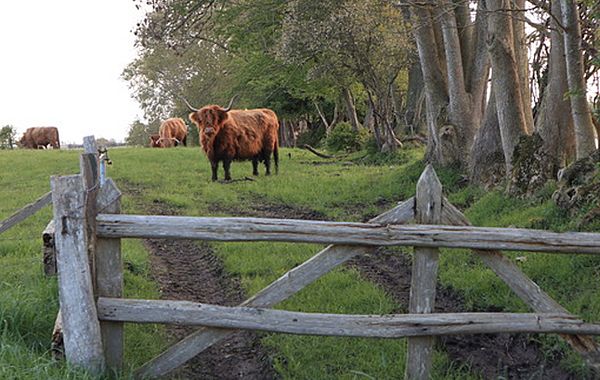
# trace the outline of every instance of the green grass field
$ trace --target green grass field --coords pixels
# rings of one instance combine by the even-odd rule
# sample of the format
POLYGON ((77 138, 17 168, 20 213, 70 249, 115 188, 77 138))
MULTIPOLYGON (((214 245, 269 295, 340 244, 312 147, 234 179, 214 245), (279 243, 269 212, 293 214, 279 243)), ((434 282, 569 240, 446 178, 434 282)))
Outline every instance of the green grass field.
MULTIPOLYGON (((397 202, 413 195, 416 182, 424 166, 420 149, 406 151, 386 165, 319 164, 324 161, 305 151, 283 149, 279 175, 268 177, 261 175, 254 181, 243 181, 226 184, 210 182, 210 167, 198 148, 157 149, 122 148, 109 151, 114 164, 107 171, 124 193, 123 213, 150 213, 154 202, 165 203, 182 215, 209 215, 217 210, 219 215, 235 215, 224 210, 246 210, 257 200, 314 210, 331 220, 362 221, 390 208, 397 202)), ((43 277, 41 261, 41 233, 51 216, 51 208, 46 208, 0 236, 0 379, 85 379, 85 374, 52 361, 48 352, 51 332, 58 307, 56 279, 43 277)), ((406 340, 388 340, 306 337, 266 333, 262 341, 273 352, 275 369, 286 379, 390 379, 403 377, 406 340)), ((447 197, 466 213, 474 225, 530 227, 564 230, 573 229, 573 221, 554 207, 550 199, 551 186, 532 200, 514 200, 498 192, 486 192, 473 187, 458 188, 458 174, 449 170, 438 170, 447 197)), ((547 292, 570 311, 590 321, 600 321, 599 283, 600 257, 582 255, 518 254, 527 258, 518 265, 547 292)), ((0 151, 0 220, 47 192, 51 176, 78 173, 78 151, 0 151)), ((277 307, 281 309, 314 312, 385 314, 398 307, 381 288, 362 279, 355 270, 339 268, 277 307)), ((321 246, 305 244, 261 243, 222 243, 213 245, 230 273, 239 277, 249 296, 320 250, 321 246)), ((440 281, 462 293, 469 308, 476 311, 493 307, 508 311, 528 310, 494 274, 468 252, 441 253, 440 281)), ((147 253, 139 240, 125 240, 123 245, 124 259, 128 264, 125 279, 126 297, 158 298, 158 289, 151 280, 147 253)), ((142 326, 126 325, 126 373, 160 352, 167 344, 162 326, 142 326)), ((579 358, 554 335, 538 337, 550 359, 556 352, 567 352, 562 364, 580 377, 589 375, 579 358)), ((434 363, 434 379, 479 378, 461 363, 451 363, 443 352, 437 352, 434 363)), ((251 163, 232 164, 233 179, 251 175, 251 163)))

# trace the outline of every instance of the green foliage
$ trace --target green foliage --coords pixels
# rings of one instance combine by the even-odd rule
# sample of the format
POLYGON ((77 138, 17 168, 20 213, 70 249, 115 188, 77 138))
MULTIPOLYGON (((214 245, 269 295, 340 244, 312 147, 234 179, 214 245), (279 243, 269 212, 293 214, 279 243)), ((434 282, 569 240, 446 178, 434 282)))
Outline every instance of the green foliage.
POLYGON ((10 125, 6 125, 0 129, 0 149, 13 149, 16 142, 15 140, 16 132, 16 131, 14 127, 10 125))
POLYGON ((369 138, 370 134, 368 130, 361 128, 358 132, 354 131, 351 125, 346 122, 341 122, 337 124, 326 138, 325 143, 328 148, 333 151, 342 151, 351 152, 359 150, 364 147, 369 138))
MULTIPOLYGON (((48 278, 43 275, 40 251, 40 234, 52 216, 51 208, 47 207, 0 235, 0 379, 74 379, 91 379, 92 377, 79 370, 68 367, 65 363, 52 360, 49 350, 50 337, 58 308, 57 277, 48 278)), ((14 169, 0 173, 0 221, 4 219, 49 190, 49 176, 79 173, 79 150, 15 150, 0 152, 0 167, 14 169)), ((138 366, 160 352, 166 345, 163 326, 138 325, 125 328, 126 351, 125 358, 128 367, 120 379, 128 379, 131 366, 138 366)), ((140 241, 125 240, 123 246, 124 262, 135 262, 135 268, 143 268, 136 272, 125 270, 125 292, 128 297, 158 298, 159 293, 155 283, 149 278, 147 253, 140 241)), ((114 162, 108 173, 123 164, 119 149, 110 152, 114 162)), ((123 212, 134 213, 133 203, 126 199, 123 212)))
POLYGON ((132 146, 149 146, 150 135, 158 133, 160 123, 158 121, 148 124, 143 123, 139 120, 135 120, 131 125, 129 129, 128 134, 125 139, 125 144, 132 146))
POLYGON ((340 103, 339 94, 341 89, 351 89, 355 96, 357 112, 362 112, 368 91, 374 98, 385 97, 388 82, 405 85, 406 80, 395 80, 404 66, 410 49, 410 43, 401 12, 392 5, 370 0, 366 2, 337 1, 275 2, 268 0, 228 2, 216 1, 207 3, 190 0, 179 0, 174 2, 157 1, 150 4, 152 11, 136 31, 140 46, 140 55, 123 71, 123 77, 128 81, 148 120, 152 120, 181 115, 187 112, 182 97, 197 107, 208 104, 225 104, 234 94, 240 96, 235 107, 244 108, 268 107, 273 109, 282 119, 318 118, 313 102, 318 102, 327 114, 331 115, 334 105, 340 103))

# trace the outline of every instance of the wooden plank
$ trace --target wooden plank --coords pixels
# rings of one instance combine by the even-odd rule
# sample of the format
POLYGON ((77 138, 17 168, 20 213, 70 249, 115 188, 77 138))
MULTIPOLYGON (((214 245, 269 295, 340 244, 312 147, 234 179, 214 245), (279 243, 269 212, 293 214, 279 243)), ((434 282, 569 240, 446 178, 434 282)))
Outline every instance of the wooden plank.
MULTIPOLYGON (((288 298, 330 271, 357 255, 374 253, 375 248, 355 246, 328 246, 307 261, 286 273, 274 282, 241 304, 242 306, 263 307, 270 307, 288 298)), ((209 347, 232 334, 236 330, 202 328, 188 336, 145 364, 135 371, 135 378, 152 378, 162 376, 172 371, 209 347)), ((410 198, 392 209, 371 220, 372 223, 398 224, 410 222, 414 217, 414 198, 410 198)))
MULTIPOLYGON (((416 247, 414 251, 411 276, 411 284, 409 306, 409 312, 415 314, 432 313, 434 308, 439 260, 439 250, 435 248, 416 247)), ((442 191, 442 186, 432 166, 428 165, 421 175, 417 183, 415 201, 415 218, 417 223, 426 224, 437 224, 441 223, 442 191)), ((428 380, 430 376, 435 339, 431 336, 420 336, 408 339, 408 345, 405 376, 406 379, 419 379, 428 380)))
POLYGON ((83 138, 83 142, 84 154, 98 154, 98 147, 94 136, 92 135, 90 136, 86 136, 83 138))
POLYGON ((43 247, 42 248, 43 258, 43 262, 44 274, 47 276, 52 276, 56 275, 57 271, 56 266, 56 254, 54 242, 54 222, 52 219, 47 225, 42 234, 43 247))
MULTIPOLYGON (((42 233, 43 247, 43 262, 45 275, 49 276, 56 275, 56 253, 54 243, 54 221, 51 220, 42 233)), ((114 202, 120 199, 121 193, 116 186, 113 180, 108 177, 105 182, 106 184, 99 192, 97 200, 97 210, 102 211, 107 210, 114 202)))
POLYGON ((56 317, 51 340, 51 354, 53 359, 58 360, 63 360, 65 355, 64 352, 64 344, 62 324, 62 319, 60 309, 56 317))
POLYGON ((0 223, 0 234, 6 231, 27 218, 35 213, 45 206, 51 203, 52 199, 52 193, 48 192, 42 196, 32 203, 25 206, 0 223))
MULTIPOLYGON (((517 265, 508 259, 499 250, 474 250, 473 252, 505 282, 518 297, 522 300, 533 310, 540 313, 555 313, 568 314, 569 312, 559 304, 540 288, 537 284, 524 274, 517 265)), ((562 335, 561 337, 577 352, 581 354, 587 365, 598 373, 600 373, 600 346, 592 337, 581 335, 562 335)), ((443 213, 443 222, 461 226, 467 226, 471 224, 466 217, 448 201, 444 198, 442 211, 443 213)))
POLYGON ((230 307, 185 301, 106 298, 100 297, 97 302, 99 319, 103 320, 140 323, 153 323, 208 326, 217 328, 255 330, 281 333, 328 336, 392 338, 438 335, 502 333, 561 333, 584 332, 588 334, 600 335, 600 324, 587 324, 570 315, 559 314, 507 313, 464 313, 365 315, 349 315, 294 312, 261 308, 239 307, 230 307))
MULTIPOLYGON (((96 244, 96 263, 97 293, 99 297, 111 297, 120 298, 123 294, 123 267, 121 255, 121 239, 98 238, 96 244)), ((123 363, 123 323, 108 321, 101 321, 100 325, 105 358, 107 367, 114 371, 121 371, 123 363)), ((120 197, 120 193, 113 181, 106 181, 104 186, 100 188, 97 199, 98 203, 98 207, 102 207, 107 212, 117 214, 121 212, 120 197), (106 200, 112 199, 112 203, 106 204, 106 200)))
POLYGON ((91 153, 85 153, 80 156, 80 172, 83 180, 85 193, 85 211, 87 240, 88 258, 94 295, 97 295, 95 250, 96 252, 96 225, 95 221, 97 213, 96 200, 99 188, 98 165, 97 154, 91 153))
POLYGON ((97 234, 102 237, 195 239, 217 241, 276 241, 350 245, 438 247, 453 248, 521 250, 535 252, 572 253, 600 254, 600 234, 575 232, 558 233, 540 230, 464 226, 426 225, 405 225, 399 226, 370 223, 331 222, 282 219, 254 218, 226 218, 99 214, 97 220, 97 234))
POLYGON ((67 361, 72 365, 84 368, 94 374, 99 374, 103 372, 105 365, 103 354, 99 323, 93 295, 90 269, 88 264, 87 249, 87 238, 85 222, 85 193, 82 178, 77 176, 51 177, 51 186, 53 194, 53 213, 56 228, 55 239, 55 244, 58 254, 57 258, 59 297, 64 335, 65 353, 67 361))

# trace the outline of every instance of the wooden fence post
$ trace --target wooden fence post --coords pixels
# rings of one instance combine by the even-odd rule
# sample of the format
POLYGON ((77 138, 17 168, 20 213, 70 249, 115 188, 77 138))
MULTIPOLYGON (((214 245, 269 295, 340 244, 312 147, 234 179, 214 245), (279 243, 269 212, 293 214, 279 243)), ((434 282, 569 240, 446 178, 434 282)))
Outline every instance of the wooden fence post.
MULTIPOLYGON (((104 297, 121 298, 123 294, 123 268, 121 254, 121 238, 98 238, 96 244, 96 259, 97 293, 99 297, 104 297)), ((123 351, 123 323, 117 322, 102 321, 100 325, 107 368, 118 372, 122 369, 123 351)), ((121 194, 114 183, 111 179, 107 179, 105 183, 101 188, 97 196, 98 209, 105 213, 117 214, 121 212, 120 205, 120 200, 121 194)))
MULTIPOLYGON (((434 307, 437 279, 439 248, 415 248, 412 267, 409 312, 414 314, 431 313, 434 307)), ((418 224, 439 224, 441 220, 442 192, 442 186, 432 166, 428 165, 421 175, 417 184, 415 200, 415 219, 418 224)), ((417 379, 426 380, 430 378, 430 374, 434 344, 434 337, 416 337, 408 339, 408 345, 405 378, 410 380, 417 379)))
POLYGON ((54 242, 54 222, 52 219, 48 224, 44 230, 42 234, 43 246, 42 250, 43 254, 43 262, 44 274, 47 276, 53 276, 57 274, 56 263, 56 254, 54 242))
POLYGON ((59 177, 51 177, 51 185, 53 196, 53 215, 55 223, 55 245, 57 252, 57 257, 59 296, 64 336, 65 355, 68 362, 76 366, 82 367, 94 374, 99 374, 104 371, 105 365, 96 306, 94 301, 90 268, 88 262, 88 256, 85 197, 86 193, 81 175, 59 177))
POLYGON ((91 153, 85 153, 80 156, 80 171, 84 186, 84 190, 86 194, 85 201, 85 209, 88 258, 91 271, 91 276, 94 295, 97 295, 96 274, 96 262, 95 258, 96 246, 96 218, 97 214, 96 201, 99 186, 98 169, 98 163, 97 154, 91 153))

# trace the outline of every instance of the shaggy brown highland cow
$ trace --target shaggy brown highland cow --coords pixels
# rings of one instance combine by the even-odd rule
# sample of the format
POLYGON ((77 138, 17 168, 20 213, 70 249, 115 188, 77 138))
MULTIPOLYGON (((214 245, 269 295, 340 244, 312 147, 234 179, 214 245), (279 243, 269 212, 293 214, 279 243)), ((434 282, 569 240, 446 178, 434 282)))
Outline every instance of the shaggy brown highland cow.
POLYGON ((227 108, 216 105, 208 105, 198 110, 188 105, 193 112, 188 117, 197 125, 199 133, 201 145, 211 164, 213 182, 217 180, 218 163, 222 160, 225 174, 225 180, 231 180, 230 168, 232 160, 252 160, 253 168, 253 175, 258 175, 258 162, 264 162, 266 169, 266 175, 270 174, 270 162, 272 153, 276 172, 278 171, 278 133, 279 125, 277 116, 271 109, 231 110, 233 98, 227 108))

